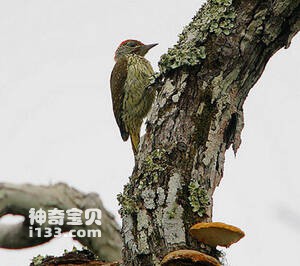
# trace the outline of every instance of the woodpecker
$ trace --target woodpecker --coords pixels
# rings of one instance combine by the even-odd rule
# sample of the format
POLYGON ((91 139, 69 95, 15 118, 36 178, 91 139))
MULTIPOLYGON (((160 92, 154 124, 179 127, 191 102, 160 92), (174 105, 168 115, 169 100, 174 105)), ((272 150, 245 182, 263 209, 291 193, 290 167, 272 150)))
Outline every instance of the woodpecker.
POLYGON ((111 74, 110 83, 112 100, 114 115, 119 128, 123 141, 127 141, 129 136, 130 136, 133 151, 135 156, 137 154, 140 137, 140 130, 143 120, 149 111, 153 102, 156 91, 149 89, 150 79, 154 72, 150 63, 147 59, 143 58, 150 49, 157 45, 158 43, 146 45, 139 41, 135 40, 124 40, 118 47, 114 55, 115 63, 111 74))

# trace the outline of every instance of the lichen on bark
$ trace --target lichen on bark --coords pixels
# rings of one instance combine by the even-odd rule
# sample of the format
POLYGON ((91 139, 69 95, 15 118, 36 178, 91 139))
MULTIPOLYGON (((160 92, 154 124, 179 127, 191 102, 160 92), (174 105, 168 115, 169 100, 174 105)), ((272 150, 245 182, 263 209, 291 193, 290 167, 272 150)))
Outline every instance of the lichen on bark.
POLYGON ((188 232, 191 225, 197 222, 212 221, 212 196, 223 175, 225 152, 232 145, 235 154, 241 142, 241 133, 244 124, 243 115, 243 104, 250 90, 259 78, 270 57, 280 48, 289 43, 290 39, 300 27, 299 23, 300 1, 287 0, 288 4, 278 4, 279 0, 274 1, 262 0, 243 1, 233 0, 209 0, 199 11, 188 26, 180 34, 178 43, 162 57, 159 64, 161 72, 154 85, 157 91, 157 96, 148 117, 146 134, 140 144, 140 151, 136 158, 136 164, 130 182, 130 189, 125 188, 123 195, 133 200, 135 207, 132 213, 123 218, 124 223, 122 233, 125 241, 124 256, 124 265, 158 265, 164 255, 173 250, 184 248, 201 250, 216 257, 220 256, 219 252, 193 240, 188 232))
POLYGON ((209 205, 210 204, 208 194, 207 196, 207 191, 205 187, 201 187, 197 180, 191 180, 191 181, 188 187, 189 189, 189 197, 188 197, 190 204, 192 207, 192 211, 196 213, 200 217, 204 217, 202 216, 206 215, 207 210, 206 209, 209 205))
POLYGON ((163 55, 160 60, 159 65, 161 73, 164 73, 170 70, 185 66, 193 66, 201 64, 201 61, 206 58, 206 48, 205 44, 209 35, 213 33, 217 35, 222 34, 228 35, 231 33, 235 26, 234 22, 236 17, 235 9, 232 4, 232 0, 210 0, 197 12, 192 21, 183 31, 179 36, 179 41, 174 47, 169 49, 167 54, 163 55))

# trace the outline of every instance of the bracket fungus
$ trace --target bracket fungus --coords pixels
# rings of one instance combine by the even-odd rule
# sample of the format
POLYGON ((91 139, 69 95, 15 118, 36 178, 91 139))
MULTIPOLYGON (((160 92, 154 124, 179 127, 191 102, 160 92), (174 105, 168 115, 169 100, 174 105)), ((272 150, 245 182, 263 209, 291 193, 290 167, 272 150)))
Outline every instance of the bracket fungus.
POLYGON ((227 247, 234 243, 238 242, 241 238, 245 236, 245 233, 240 229, 234 226, 219 222, 212 222, 208 223, 200 223, 193 225, 190 229, 190 233, 192 237, 199 241, 212 247, 220 246, 227 247))
POLYGON ((163 259, 161 263, 162 266, 190 266, 194 265, 203 266, 221 266, 220 262, 218 261, 213 257, 195 250, 178 250, 170 253, 166 255, 163 259))

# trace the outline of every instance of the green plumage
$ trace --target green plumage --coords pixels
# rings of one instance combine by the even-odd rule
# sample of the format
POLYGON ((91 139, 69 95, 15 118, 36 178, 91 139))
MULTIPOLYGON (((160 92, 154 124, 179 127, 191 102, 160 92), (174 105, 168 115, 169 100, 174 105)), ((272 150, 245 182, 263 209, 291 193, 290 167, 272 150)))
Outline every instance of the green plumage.
POLYGON ((140 130, 143 120, 149 111, 155 96, 154 90, 149 88, 150 79, 154 72, 150 63, 143 56, 136 53, 128 53, 130 54, 119 55, 116 61, 116 63, 112 71, 110 83, 114 114, 123 140, 126 141, 130 135, 134 154, 137 154, 140 136, 140 130))

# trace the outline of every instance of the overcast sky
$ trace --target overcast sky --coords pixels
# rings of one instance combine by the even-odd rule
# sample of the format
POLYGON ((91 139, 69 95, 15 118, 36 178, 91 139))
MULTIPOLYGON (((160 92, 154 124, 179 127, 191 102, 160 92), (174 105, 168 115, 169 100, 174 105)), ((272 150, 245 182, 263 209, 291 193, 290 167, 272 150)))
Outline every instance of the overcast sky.
MULTIPOLYGON (((92 0, 0 0, 0 182, 46 184, 64 182, 84 192, 99 192, 105 206, 118 217, 116 196, 128 180, 133 167, 133 159, 130 143, 123 143, 113 116, 110 96, 109 79, 114 62, 113 55, 118 44, 124 39, 135 38, 147 43, 159 42, 159 46, 150 51, 148 57, 155 69, 160 56, 177 41, 177 36, 193 16, 203 1, 154 0, 150 1, 132 0, 112 0, 108 1, 92 0)), ((298 249, 300 241, 299 144, 300 127, 299 114, 300 92, 299 78, 300 72, 300 38, 298 34, 288 50, 281 50, 271 59, 258 83, 251 91, 245 105, 245 126, 242 136, 242 145, 235 159, 231 151, 227 151, 224 176, 214 196, 214 220, 230 223, 244 229, 246 237, 226 251, 228 264, 232 266, 287 265, 298 261, 298 249)), ((7 266, 26 266, 36 254, 61 254, 65 248, 72 249, 73 242, 69 239, 58 239, 37 248, 15 251, 0 250, 1 264, 7 266)))

